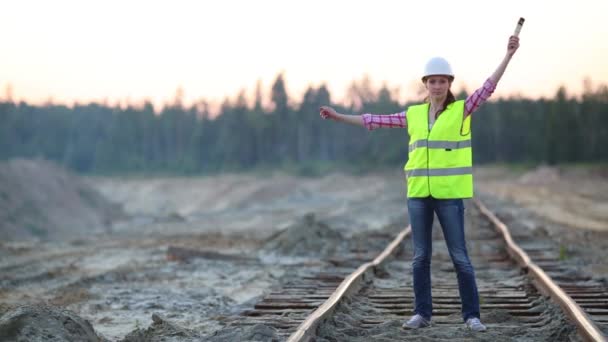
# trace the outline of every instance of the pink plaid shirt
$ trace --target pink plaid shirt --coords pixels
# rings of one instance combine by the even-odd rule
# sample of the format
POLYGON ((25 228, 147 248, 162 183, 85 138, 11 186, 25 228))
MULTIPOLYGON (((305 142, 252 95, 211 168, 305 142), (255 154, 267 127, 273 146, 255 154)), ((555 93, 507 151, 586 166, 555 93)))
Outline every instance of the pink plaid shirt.
MULTIPOLYGON (((362 118, 364 125, 369 131, 378 128, 406 128, 407 124, 406 111, 403 112, 385 115, 367 113, 362 115, 362 118)), ((465 117, 473 113, 483 103, 489 98, 497 86, 488 78, 484 83, 482 87, 478 89, 465 100, 465 117)))

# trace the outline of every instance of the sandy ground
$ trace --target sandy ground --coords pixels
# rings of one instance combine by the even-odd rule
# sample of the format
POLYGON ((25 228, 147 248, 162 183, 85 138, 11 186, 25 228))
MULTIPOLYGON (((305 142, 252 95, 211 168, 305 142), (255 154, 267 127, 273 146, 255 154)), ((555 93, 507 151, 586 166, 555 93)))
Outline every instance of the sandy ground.
POLYGON ((597 167, 563 167, 557 168, 541 167, 529 170, 515 171, 497 167, 480 169, 476 181, 478 197, 485 201, 489 207, 512 229, 532 230, 536 236, 547 239, 554 244, 564 262, 568 262, 574 268, 585 271, 592 277, 608 279, 608 265, 605 261, 605 252, 608 248, 608 168, 596 166, 597 167))
MULTIPOLYGON (((323 262, 313 257, 285 257, 268 255, 263 249, 267 241, 296 223, 309 213, 346 238, 364 232, 404 226, 407 221, 405 186, 401 171, 361 176, 332 174, 316 179, 295 177, 283 174, 265 175, 229 175, 189 178, 87 178, 87 182, 109 199, 121 205, 129 218, 115 224, 104 233, 57 242, 0 241, 0 314, 15 305, 46 302, 72 310, 90 322, 97 332, 111 340, 120 340, 135 330, 147 328, 152 322, 152 313, 158 313, 182 327, 194 330, 203 335, 220 328, 223 317, 253 305, 258 298, 288 279, 311 273, 323 267, 323 262), (247 260, 198 259, 182 262, 167 260, 166 252, 169 246, 179 246, 245 257, 247 260)), ((608 277, 608 272, 600 261, 608 244, 608 197, 606 172, 589 171, 581 178, 580 171, 547 169, 513 172, 503 168, 476 168, 477 193, 488 198, 491 207, 511 223, 523 229, 543 229, 546 237, 564 245, 572 260, 588 261, 588 270, 600 277, 608 277)))
POLYGON ((139 222, 146 232, 168 232, 172 234, 183 232, 220 232, 224 234, 250 235, 257 238, 270 235, 285 227, 307 213, 313 213, 337 229, 345 231, 378 229, 398 219, 403 219, 406 214, 405 185, 398 172, 358 177, 338 174, 332 174, 318 179, 298 178, 282 174, 271 174, 263 176, 243 175, 232 175, 198 178, 173 178, 120 180, 109 178, 90 178, 90 183, 107 197, 122 204, 126 212, 133 217, 132 221, 115 227, 114 232, 140 232, 136 226, 139 222))
POLYGON ((479 190, 486 193, 490 193, 498 198, 504 199, 526 208, 548 221, 574 228, 604 232, 608 232, 608 168, 559 167, 561 168, 541 167, 526 171, 515 171, 502 168, 480 168, 476 181, 479 190))
MULTIPOLYGON (((49 303, 69 309, 91 322, 97 332, 111 340, 120 340, 135 330, 148 327, 152 322, 152 313, 158 313, 182 327, 195 330, 204 335, 220 328, 223 317, 253 306, 258 297, 280 285, 284 280, 312 273, 324 266, 317 255, 276 256, 265 247, 267 241, 300 221, 307 214, 312 213, 341 236, 351 237, 355 234, 405 225, 406 217, 403 181, 391 174, 356 177, 335 174, 318 179, 301 179, 284 175, 267 176, 235 175, 201 178, 125 179, 91 178, 86 181, 109 199, 122 205, 129 218, 112 226, 109 233, 97 234, 86 240, 80 236, 63 242, 7 241, 0 243, 0 310, 26 303, 49 303), (193 259, 185 262, 166 260, 169 245, 215 252, 247 258, 236 260, 193 259)), ((285 241, 268 245, 279 250, 290 251, 289 238, 285 241)), ((307 253, 313 254, 323 248, 307 253)))

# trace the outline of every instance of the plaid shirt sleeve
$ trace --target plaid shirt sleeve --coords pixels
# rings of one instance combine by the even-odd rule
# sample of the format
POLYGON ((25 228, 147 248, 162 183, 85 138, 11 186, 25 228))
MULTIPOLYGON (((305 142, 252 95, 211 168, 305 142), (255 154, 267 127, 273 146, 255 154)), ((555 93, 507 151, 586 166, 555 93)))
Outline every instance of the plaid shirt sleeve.
POLYGON ((484 83, 482 87, 478 89, 466 99, 465 104, 465 117, 471 114, 478 109, 480 105, 484 103, 492 94, 496 88, 496 84, 488 78, 484 83))
POLYGON ((406 128, 407 126, 406 112, 404 111, 402 112, 386 115, 366 113, 362 115, 363 122, 365 127, 370 131, 377 128, 406 128))
MULTIPOLYGON (((365 127, 370 131, 379 128, 406 128, 407 124, 406 111, 386 115, 366 113, 361 116, 365 127)), ((497 85, 488 78, 484 83, 483 86, 478 89, 465 100, 465 115, 469 115, 476 111, 492 94, 497 85)))

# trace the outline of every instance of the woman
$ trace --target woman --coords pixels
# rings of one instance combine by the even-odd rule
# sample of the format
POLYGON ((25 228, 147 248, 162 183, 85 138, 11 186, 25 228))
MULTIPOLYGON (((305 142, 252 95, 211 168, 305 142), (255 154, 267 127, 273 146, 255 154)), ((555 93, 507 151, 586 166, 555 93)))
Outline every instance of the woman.
POLYGON ((415 329, 430 326, 432 310, 430 271, 433 213, 437 213, 450 255, 457 273, 458 285, 462 306, 462 316, 466 327, 474 331, 485 331, 486 327, 480 321, 479 299, 474 270, 467 253, 464 231, 464 213, 463 198, 471 198, 473 194, 471 137, 470 126, 471 115, 492 93, 519 45, 519 37, 511 36, 508 43, 506 55, 493 74, 485 81, 484 85, 465 100, 456 101, 450 89, 455 77, 448 62, 440 57, 431 58, 426 65, 422 79, 428 94, 425 104, 411 106, 404 112, 387 115, 366 114, 362 115, 346 115, 337 113, 333 108, 326 106, 320 108, 321 118, 363 126, 370 130, 377 128, 392 127, 407 128, 410 136, 408 161, 404 168, 407 176, 408 191, 408 209, 412 231, 414 254, 412 265, 415 300, 414 315, 402 326, 407 329, 415 329))

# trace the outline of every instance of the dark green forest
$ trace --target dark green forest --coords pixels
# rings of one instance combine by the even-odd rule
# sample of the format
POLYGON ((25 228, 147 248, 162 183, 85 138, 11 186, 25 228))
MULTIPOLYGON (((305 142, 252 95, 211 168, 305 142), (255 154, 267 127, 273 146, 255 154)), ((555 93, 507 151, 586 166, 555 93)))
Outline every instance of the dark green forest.
MULTIPOLYGON (((310 87, 299 101, 289 98, 284 77, 278 75, 269 91, 272 109, 262 107, 263 100, 258 89, 254 105, 248 105, 243 93, 234 99, 225 99, 218 115, 211 116, 207 107, 199 105, 188 107, 177 101, 155 112, 153 104, 111 106, 94 103, 70 106, 51 104, 37 106, 9 101, 0 102, 0 160, 18 157, 50 159, 78 172, 91 174, 164 172, 186 174, 243 171, 261 168, 287 168, 305 174, 314 174, 320 165, 330 165, 358 171, 372 170, 377 167, 401 167, 407 160, 407 129, 380 129, 369 132, 363 128, 324 120, 319 117, 318 108, 322 105, 333 105, 339 112, 356 114, 369 113, 388 114, 404 110, 410 104, 397 102, 386 87, 379 89, 360 89, 352 95, 352 105, 333 104, 331 95, 325 86, 310 87)), ((492 98, 473 114, 474 163, 519 163, 536 164, 608 162, 608 86, 600 85, 593 88, 587 87, 582 95, 571 96, 565 87, 557 88, 554 97, 546 99, 508 98, 492 98)), ((462 90, 456 98, 463 98, 468 95, 462 90)))

